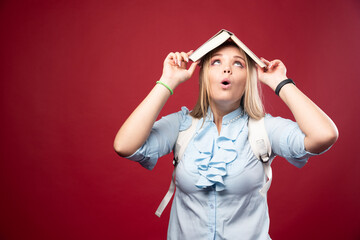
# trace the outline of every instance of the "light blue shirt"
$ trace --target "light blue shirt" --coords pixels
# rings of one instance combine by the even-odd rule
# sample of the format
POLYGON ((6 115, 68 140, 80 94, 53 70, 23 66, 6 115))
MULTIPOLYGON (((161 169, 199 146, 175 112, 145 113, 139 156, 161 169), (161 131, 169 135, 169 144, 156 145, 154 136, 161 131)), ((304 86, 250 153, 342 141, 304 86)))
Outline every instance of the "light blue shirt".
MULTIPOLYGON (((219 135, 210 110, 204 124, 202 118, 198 123, 195 134, 189 143, 180 162, 176 168, 176 191, 172 205, 168 230, 168 240, 203 240, 226 239, 256 240, 269 239, 269 217, 266 197, 261 196, 259 191, 266 182, 264 171, 262 164, 254 155, 248 141, 248 115, 239 108, 223 117, 221 131, 219 135)), ((144 167, 150 170, 155 166, 158 158, 171 152, 176 142, 178 134, 191 126, 192 119, 187 108, 183 107, 181 111, 164 117, 155 123, 149 137, 143 146, 128 158, 139 163, 144 167)), ((278 117, 273 117, 267 114, 265 118, 265 126, 272 148, 273 156, 279 155, 285 158, 292 164, 298 167, 304 166, 310 156, 315 155, 306 151, 304 145, 304 135, 295 122, 278 117)))

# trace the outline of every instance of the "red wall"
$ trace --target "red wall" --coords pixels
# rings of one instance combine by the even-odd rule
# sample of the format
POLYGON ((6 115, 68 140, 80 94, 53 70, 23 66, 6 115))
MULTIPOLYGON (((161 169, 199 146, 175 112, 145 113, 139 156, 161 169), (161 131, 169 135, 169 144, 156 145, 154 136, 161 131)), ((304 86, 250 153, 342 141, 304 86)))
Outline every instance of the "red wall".
MULTIPOLYGON (((152 87, 161 74, 163 58, 171 51, 194 49, 223 27, 232 31, 259 56, 283 59, 288 69, 288 76, 336 122, 340 132, 340 138, 334 147, 324 155, 312 158, 309 164, 300 170, 286 163, 285 159, 277 158, 273 165, 274 179, 269 195, 271 223, 270 233, 273 239, 360 239, 360 210, 359 205, 360 189, 359 166, 359 78, 360 4, 357 0, 327 1, 296 0, 292 1, 247 0, 243 1, 145 1, 80 1, 21 0, 0 2, 0 114, 0 239, 165 239, 169 208, 160 220, 153 213, 167 190, 172 172, 171 157, 163 157, 154 171, 147 171, 134 163, 118 157, 112 149, 113 138, 121 124, 152 87)), ((162 115, 177 111, 185 104, 190 108, 195 104, 197 89, 197 77, 179 87, 164 108, 162 115)), ((274 115, 291 116, 289 111, 274 93, 265 88, 266 109, 274 115)))

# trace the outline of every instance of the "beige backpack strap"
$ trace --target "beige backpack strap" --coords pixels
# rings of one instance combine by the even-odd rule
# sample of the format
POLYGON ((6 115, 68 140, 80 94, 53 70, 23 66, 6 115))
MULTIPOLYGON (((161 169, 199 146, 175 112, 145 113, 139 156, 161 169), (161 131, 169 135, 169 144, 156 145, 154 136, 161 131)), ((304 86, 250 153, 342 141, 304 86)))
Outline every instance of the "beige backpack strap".
POLYGON ((260 194, 265 197, 271 185, 272 179, 272 170, 270 165, 270 161, 263 163, 263 164, 265 175, 266 176, 268 180, 267 181, 264 185, 259 191, 260 194))
POLYGON ((200 119, 194 118, 192 118, 192 123, 190 127, 184 131, 180 132, 179 133, 175 146, 174 151, 174 165, 175 167, 172 174, 172 178, 169 189, 165 196, 164 197, 155 213, 159 218, 170 201, 175 191, 175 177, 176 167, 178 163, 182 158, 186 148, 189 142, 195 133, 197 124, 199 120, 200 119))
POLYGON ((263 187, 259 191, 261 195, 265 196, 270 187, 272 179, 272 170, 270 165, 272 159, 270 159, 271 155, 271 145, 265 127, 264 118, 257 120, 249 117, 248 126, 249 131, 248 136, 249 142, 251 146, 252 150, 254 154, 259 160, 263 162, 264 171, 267 178, 267 181, 263 187))
POLYGON ((271 152, 271 146, 265 127, 264 118, 262 118, 258 120, 251 118, 249 118, 248 124, 249 134, 248 132, 248 137, 252 150, 254 154, 259 160, 263 162, 267 162, 270 160, 271 152))

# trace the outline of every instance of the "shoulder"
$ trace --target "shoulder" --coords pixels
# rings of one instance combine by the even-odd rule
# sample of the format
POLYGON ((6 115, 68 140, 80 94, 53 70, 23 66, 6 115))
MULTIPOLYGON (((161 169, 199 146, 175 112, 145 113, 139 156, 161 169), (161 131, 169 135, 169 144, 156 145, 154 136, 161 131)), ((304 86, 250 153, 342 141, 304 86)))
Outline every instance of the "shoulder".
POLYGON ((192 122, 192 117, 190 116, 190 112, 188 108, 184 106, 183 106, 179 112, 178 113, 180 116, 181 117, 180 122, 180 131, 183 131, 187 129, 191 126, 192 122))
POLYGON ((163 117, 157 122, 160 124, 166 122, 171 125, 174 124, 179 125, 179 130, 181 131, 185 130, 190 127, 192 122, 192 118, 189 113, 190 113, 189 109, 187 107, 183 106, 180 111, 176 112, 173 113, 163 117))
POLYGON ((270 130, 274 128, 289 127, 289 126, 296 127, 297 125, 297 123, 293 121, 292 120, 277 116, 275 117, 270 114, 266 113, 268 114, 265 114, 264 119, 265 126, 267 130, 270 130))
POLYGON ((274 117, 267 113, 264 119, 265 125, 266 130, 270 139, 276 146, 277 143, 280 147, 284 147, 288 148, 292 146, 303 148, 304 139, 304 135, 296 121, 280 117, 274 117))
POLYGON ((277 116, 278 117, 275 117, 269 114, 266 114, 264 118, 264 122, 266 130, 269 136, 269 138, 288 138, 292 135, 302 135, 302 133, 298 125, 295 121, 277 116))

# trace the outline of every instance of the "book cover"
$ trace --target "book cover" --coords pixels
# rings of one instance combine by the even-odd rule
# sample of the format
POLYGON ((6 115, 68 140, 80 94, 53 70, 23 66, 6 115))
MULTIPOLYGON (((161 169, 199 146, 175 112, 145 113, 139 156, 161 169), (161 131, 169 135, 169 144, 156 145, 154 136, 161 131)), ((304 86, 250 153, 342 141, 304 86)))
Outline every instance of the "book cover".
POLYGON ((216 48, 222 44, 229 39, 230 39, 237 45, 252 59, 261 67, 266 67, 266 64, 259 59, 244 43, 231 32, 227 30, 223 29, 222 29, 197 49, 189 56, 190 60, 194 61, 194 62, 200 59, 209 52, 216 48))

